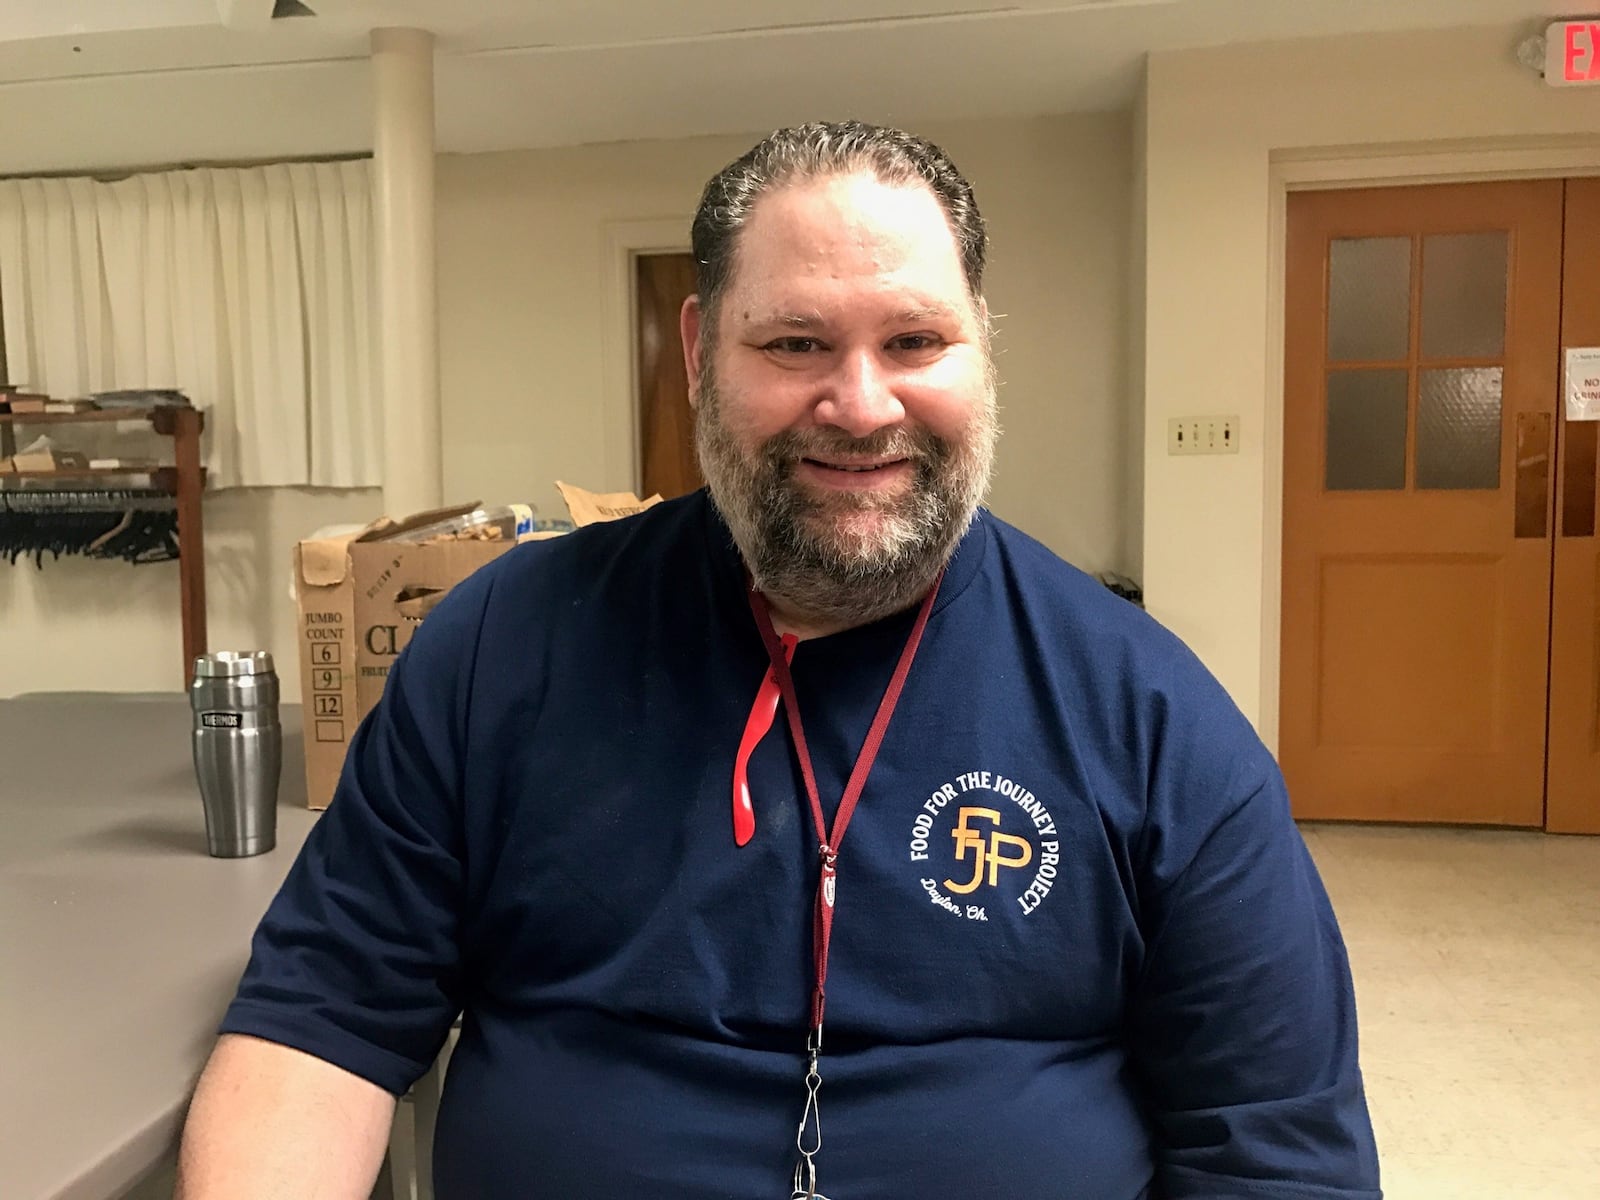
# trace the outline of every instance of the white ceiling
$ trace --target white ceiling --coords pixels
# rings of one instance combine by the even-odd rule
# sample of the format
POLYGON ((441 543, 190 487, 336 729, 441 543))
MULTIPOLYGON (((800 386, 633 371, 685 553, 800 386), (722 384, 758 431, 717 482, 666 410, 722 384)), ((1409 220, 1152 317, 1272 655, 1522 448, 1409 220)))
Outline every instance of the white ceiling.
POLYGON ((811 0, 804 6, 758 0, 304 0, 318 15, 271 21, 272 0, 6 0, 0 7, 0 173, 359 151, 371 145, 367 37, 376 26, 413 26, 437 33, 437 138, 443 151, 469 151, 751 131, 798 120, 847 116, 909 121, 1111 109, 1131 101, 1145 54, 1151 51, 1353 33, 1484 24, 1538 28, 1545 19, 1571 10, 1549 0, 811 0))

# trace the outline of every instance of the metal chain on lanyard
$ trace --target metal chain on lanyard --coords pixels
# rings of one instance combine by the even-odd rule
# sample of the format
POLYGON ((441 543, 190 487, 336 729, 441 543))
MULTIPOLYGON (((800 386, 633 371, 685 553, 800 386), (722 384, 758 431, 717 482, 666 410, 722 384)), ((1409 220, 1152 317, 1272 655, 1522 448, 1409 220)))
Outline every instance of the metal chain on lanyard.
POLYGON ((821 1047, 821 1029, 818 1025, 807 1037, 807 1072, 805 1078, 807 1097, 799 1125, 796 1140, 799 1157, 796 1164, 792 1200, 828 1200, 816 1190, 817 1175, 815 1158, 822 1145, 819 1098, 821 1079, 818 1064, 821 1047))
POLYGON ((838 851, 883 741, 927 625, 943 575, 942 569, 923 601, 843 793, 830 831, 821 802, 785 648, 774 628, 765 596, 753 588, 748 590, 749 602, 780 692, 810 806, 818 842, 819 874, 813 925, 813 946, 816 971, 806 1049, 805 1101, 796 1139, 798 1154, 791 1200, 828 1200, 818 1192, 816 1159, 822 1144, 819 1096, 822 1082, 820 1070, 827 962, 837 895, 838 851))

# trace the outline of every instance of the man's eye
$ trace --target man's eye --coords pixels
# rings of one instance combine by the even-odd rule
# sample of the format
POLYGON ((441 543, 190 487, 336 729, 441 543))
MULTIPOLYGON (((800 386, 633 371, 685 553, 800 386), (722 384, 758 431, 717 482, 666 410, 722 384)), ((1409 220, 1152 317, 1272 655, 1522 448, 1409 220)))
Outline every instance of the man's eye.
POLYGON ((784 337, 769 342, 764 348, 768 350, 786 354, 805 354, 814 353, 822 347, 817 339, 805 337, 784 337))
POLYGON ((940 345, 940 341, 936 336, 928 334, 911 334, 897 337, 891 340, 890 347, 895 350, 907 352, 920 352, 933 349, 940 345))

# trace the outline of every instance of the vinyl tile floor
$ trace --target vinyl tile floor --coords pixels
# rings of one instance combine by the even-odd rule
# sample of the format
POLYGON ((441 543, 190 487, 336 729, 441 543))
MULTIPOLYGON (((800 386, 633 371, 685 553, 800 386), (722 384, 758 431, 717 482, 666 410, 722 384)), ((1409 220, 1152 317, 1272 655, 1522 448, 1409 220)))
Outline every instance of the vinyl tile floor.
POLYGON ((1333 901, 1348 946, 1356 989, 1363 1070, 1378 1144, 1386 1200, 1600 1200, 1600 840, 1503 831, 1306 824, 1303 832, 1333 901))

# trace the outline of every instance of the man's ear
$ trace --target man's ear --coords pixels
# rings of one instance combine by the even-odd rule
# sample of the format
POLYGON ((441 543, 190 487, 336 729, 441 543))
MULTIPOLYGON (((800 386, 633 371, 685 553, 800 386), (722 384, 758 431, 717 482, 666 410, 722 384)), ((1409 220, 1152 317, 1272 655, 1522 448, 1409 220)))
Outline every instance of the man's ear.
POLYGON ((703 315, 698 295, 690 295, 685 301, 680 312, 680 332, 686 368, 690 408, 697 408, 702 370, 704 347, 702 335, 703 327, 703 315))

